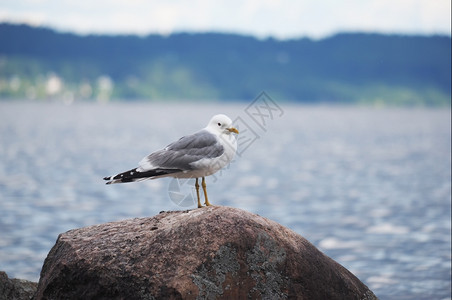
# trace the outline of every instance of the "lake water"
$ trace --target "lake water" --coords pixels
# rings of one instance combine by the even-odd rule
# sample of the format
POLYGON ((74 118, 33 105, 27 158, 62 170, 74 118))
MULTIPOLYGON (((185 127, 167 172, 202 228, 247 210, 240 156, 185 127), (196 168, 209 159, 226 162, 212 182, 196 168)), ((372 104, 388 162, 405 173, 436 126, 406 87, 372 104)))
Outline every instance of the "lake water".
POLYGON ((277 221, 302 235, 331 257, 346 267, 366 284, 382 299, 451 299, 451 146, 450 109, 375 109, 355 107, 303 106, 272 102, 273 108, 258 103, 214 104, 199 103, 179 104, 76 104, 67 107, 61 104, 2 103, 0 107, 0 270, 6 271, 9 276, 37 281, 44 259, 60 233, 79 227, 130 218, 157 215, 160 211, 192 208, 190 197, 178 198, 169 195, 189 195, 193 192, 191 182, 176 182, 168 178, 129 184, 105 186, 102 177, 135 167, 141 158, 182 136, 203 128, 214 113, 225 113, 235 120, 240 130, 239 154, 228 169, 207 178, 209 197, 213 204, 237 207, 277 221))

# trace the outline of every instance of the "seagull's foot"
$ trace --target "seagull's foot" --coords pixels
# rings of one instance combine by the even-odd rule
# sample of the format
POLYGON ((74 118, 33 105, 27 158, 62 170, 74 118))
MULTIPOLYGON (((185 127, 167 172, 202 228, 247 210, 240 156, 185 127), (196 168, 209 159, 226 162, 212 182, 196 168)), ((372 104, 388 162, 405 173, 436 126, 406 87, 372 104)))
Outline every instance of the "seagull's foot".
POLYGON ((197 197, 198 208, 202 208, 203 207, 200 201, 199 188, 198 178, 196 178, 195 185, 197 197))
POLYGON ((206 188, 205 177, 202 177, 202 186, 204 194, 205 201, 205 205, 207 206, 211 206, 211 205, 208 200, 207 192, 206 188))

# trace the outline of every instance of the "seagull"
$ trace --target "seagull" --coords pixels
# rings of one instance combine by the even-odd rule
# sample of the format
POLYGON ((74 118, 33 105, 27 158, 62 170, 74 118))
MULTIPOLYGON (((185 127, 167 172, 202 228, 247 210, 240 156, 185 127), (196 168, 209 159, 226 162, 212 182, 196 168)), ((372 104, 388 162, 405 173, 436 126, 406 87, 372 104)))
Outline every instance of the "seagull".
POLYGON ((202 184, 206 206, 211 206, 207 194, 205 177, 215 173, 230 163, 234 157, 237 149, 237 142, 236 138, 232 133, 239 134, 238 130, 232 126, 232 122, 230 118, 223 114, 219 114, 212 117, 207 126, 199 131, 190 135, 184 136, 177 141, 170 144, 164 148, 154 152, 145 157, 138 163, 138 167, 118 174, 113 176, 103 177, 107 184, 134 182, 164 177, 187 178, 196 178, 195 185, 198 203, 198 208, 202 207, 200 199, 198 178, 202 178, 202 184))

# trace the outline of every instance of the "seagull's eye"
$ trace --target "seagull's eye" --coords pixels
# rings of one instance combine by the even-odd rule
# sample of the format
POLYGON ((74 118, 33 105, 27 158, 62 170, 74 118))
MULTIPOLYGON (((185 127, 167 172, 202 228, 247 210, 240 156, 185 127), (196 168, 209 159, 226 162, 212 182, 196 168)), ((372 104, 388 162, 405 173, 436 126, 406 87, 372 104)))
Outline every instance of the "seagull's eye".
POLYGON ((219 127, 220 125, 221 127, 221 123, 217 123, 219 127))

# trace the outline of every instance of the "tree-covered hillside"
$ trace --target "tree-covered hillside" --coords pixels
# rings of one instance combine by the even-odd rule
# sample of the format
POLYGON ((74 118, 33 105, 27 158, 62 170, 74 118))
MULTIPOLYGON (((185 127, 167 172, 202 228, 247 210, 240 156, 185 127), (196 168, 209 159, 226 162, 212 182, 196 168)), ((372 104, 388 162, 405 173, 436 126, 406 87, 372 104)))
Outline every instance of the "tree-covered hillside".
POLYGON ((380 102, 398 104, 450 105, 451 91, 451 38, 444 36, 400 36, 352 33, 340 34, 321 40, 302 39, 281 41, 272 39, 260 40, 253 37, 229 34, 209 33, 137 36, 104 36, 96 35, 82 36, 23 25, 0 24, 0 99, 12 98, 123 99, 148 99, 153 100, 176 99, 198 99, 249 100, 264 90, 276 99, 309 102, 380 102))

